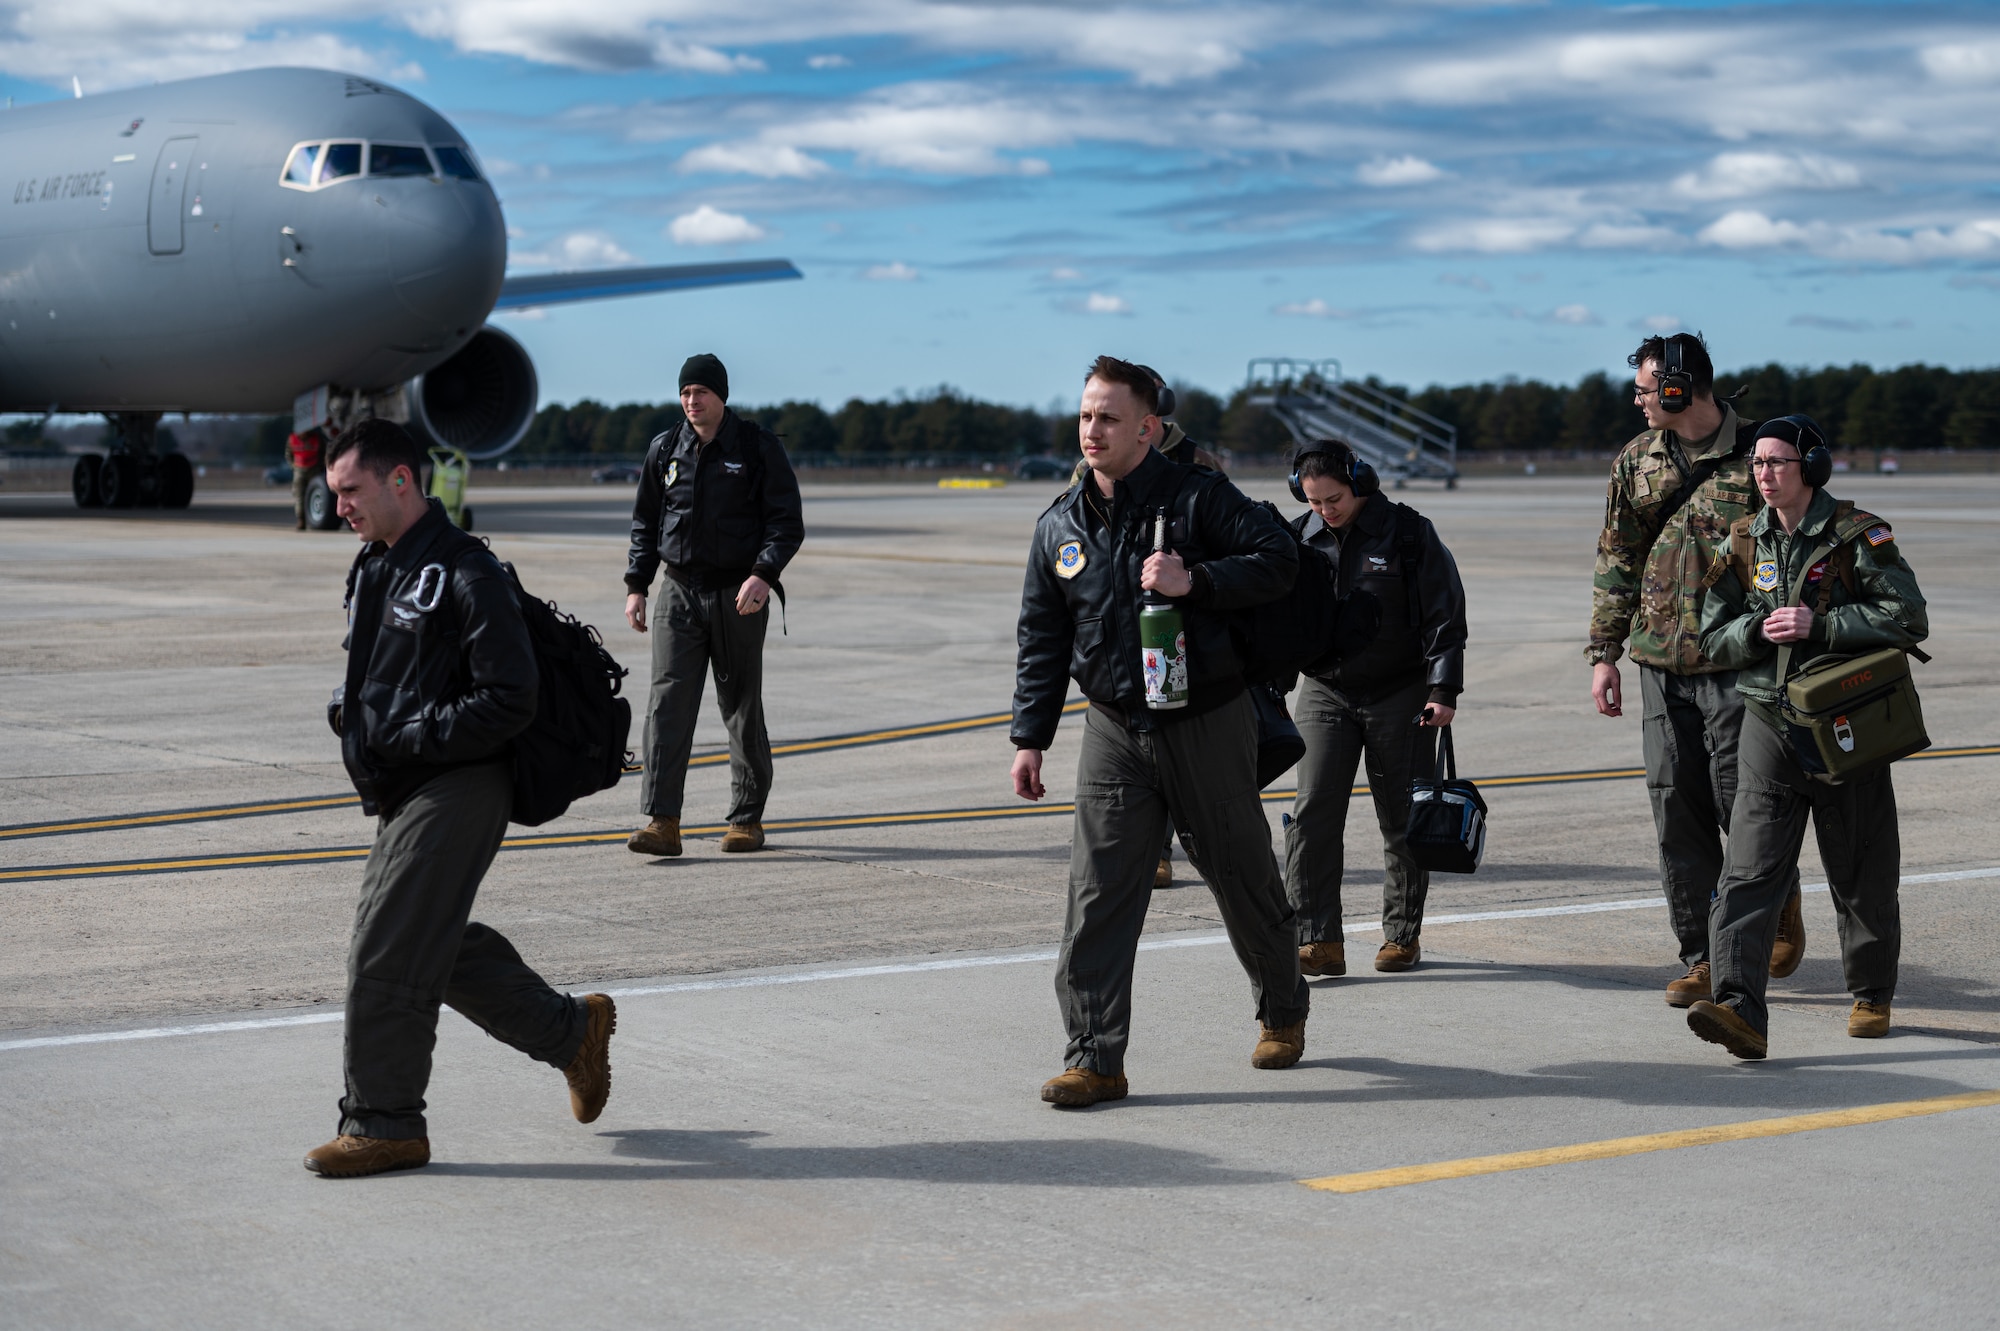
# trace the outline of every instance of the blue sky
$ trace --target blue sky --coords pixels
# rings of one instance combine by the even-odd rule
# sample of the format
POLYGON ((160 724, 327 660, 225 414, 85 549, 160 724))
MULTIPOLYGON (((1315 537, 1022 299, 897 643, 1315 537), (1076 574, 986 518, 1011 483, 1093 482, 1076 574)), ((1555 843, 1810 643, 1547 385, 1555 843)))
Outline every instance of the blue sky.
POLYGON ((1238 384, 1252 355, 1337 356, 1348 371, 1412 383, 1612 371, 1646 331, 1702 328, 1724 366, 1762 361, 1993 364, 2000 319, 2000 13, 1993 5, 1301 3, 1081 4, 632 0, 578 5, 534 0, 150 0, 14 0, 0 52, 5 93, 27 100, 222 70, 274 63, 332 66, 389 78, 455 120, 490 167, 508 213, 515 271, 783 255, 807 273, 803 282, 563 307, 500 319, 535 355, 546 400, 663 398, 687 351, 718 351, 745 401, 918 393, 939 384, 1018 404, 1070 403, 1089 357, 1110 350, 1220 392, 1238 384))

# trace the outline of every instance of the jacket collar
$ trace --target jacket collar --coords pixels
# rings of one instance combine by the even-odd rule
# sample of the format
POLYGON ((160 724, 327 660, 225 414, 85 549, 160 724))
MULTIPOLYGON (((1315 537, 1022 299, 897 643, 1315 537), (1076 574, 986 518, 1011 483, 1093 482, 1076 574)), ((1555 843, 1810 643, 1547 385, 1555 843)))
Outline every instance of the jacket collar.
MULTIPOLYGON (((1697 454, 1691 453, 1687 459, 1691 462, 1698 462, 1726 454, 1736 447, 1739 422, 1733 404, 1725 400, 1720 405, 1723 411, 1722 422, 1706 449, 1697 454)), ((1673 433, 1686 450, 1699 441, 1688 439, 1669 428, 1653 431, 1648 451, 1655 456, 1668 457, 1667 435, 1673 433)))
MULTIPOLYGON (((1832 520, 1838 502, 1823 489, 1815 491, 1804 517, 1793 535, 1810 540, 1819 537, 1832 520)), ((1759 537, 1781 530, 1775 507, 1767 504, 1752 519, 1752 536, 1759 537)))
MULTIPOLYGON (((1150 449, 1134 470, 1113 484, 1113 502, 1122 497, 1129 504, 1154 507, 1171 498, 1178 488, 1177 465, 1166 458, 1156 449, 1150 449)), ((1072 507, 1085 502, 1085 487, 1095 487, 1095 472, 1086 467, 1082 476, 1073 486, 1067 501, 1072 507)))
POLYGON ((395 571, 402 572, 419 566, 451 525, 440 500, 429 497, 424 515, 408 528, 394 546, 386 548, 389 565, 395 571))

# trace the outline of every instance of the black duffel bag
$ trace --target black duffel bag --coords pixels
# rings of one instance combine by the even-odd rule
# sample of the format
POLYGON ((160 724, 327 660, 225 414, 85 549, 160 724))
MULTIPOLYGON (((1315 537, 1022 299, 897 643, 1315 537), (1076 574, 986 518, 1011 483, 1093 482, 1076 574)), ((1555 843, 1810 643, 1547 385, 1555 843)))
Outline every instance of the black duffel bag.
POLYGON ((1473 782, 1457 778, 1450 725, 1440 728, 1435 766, 1429 780, 1419 776, 1411 782, 1411 801, 1406 828, 1407 849, 1419 867, 1432 872, 1473 873, 1479 868, 1485 848, 1487 815, 1486 803, 1473 782))

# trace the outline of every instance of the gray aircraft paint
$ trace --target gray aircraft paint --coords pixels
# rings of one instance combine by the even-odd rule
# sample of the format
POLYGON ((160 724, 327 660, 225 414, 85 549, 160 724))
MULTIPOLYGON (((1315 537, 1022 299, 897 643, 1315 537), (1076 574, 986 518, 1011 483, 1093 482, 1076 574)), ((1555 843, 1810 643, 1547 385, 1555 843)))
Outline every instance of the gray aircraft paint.
MULTIPOLYGON (((435 369, 476 337, 503 290, 507 240, 500 206, 487 182, 443 175, 357 176, 308 190, 279 183, 295 144, 333 140, 469 148, 467 138, 424 103, 379 82, 329 71, 278 67, 170 83, 0 111, 0 261, 0 411, 279 412, 319 385, 383 391, 435 369)), ((509 304, 534 304, 799 275, 782 260, 548 277, 509 304)))

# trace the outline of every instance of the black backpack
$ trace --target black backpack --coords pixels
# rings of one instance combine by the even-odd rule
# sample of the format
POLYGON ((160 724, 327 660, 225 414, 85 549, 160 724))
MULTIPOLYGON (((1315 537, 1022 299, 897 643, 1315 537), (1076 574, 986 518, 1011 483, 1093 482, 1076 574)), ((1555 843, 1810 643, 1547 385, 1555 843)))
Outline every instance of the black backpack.
POLYGON ((530 726, 513 739, 514 786, 511 822, 535 827, 562 815, 573 801, 616 785, 624 771, 632 716, 630 701, 618 696, 627 671, 606 650, 597 630, 526 591, 511 563, 501 563, 514 589, 533 648, 539 674, 537 712, 530 726))

